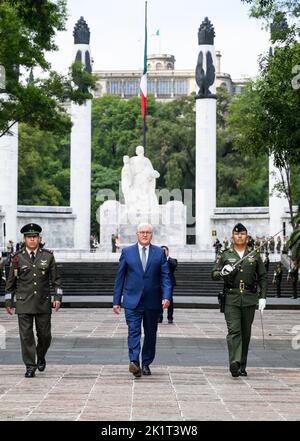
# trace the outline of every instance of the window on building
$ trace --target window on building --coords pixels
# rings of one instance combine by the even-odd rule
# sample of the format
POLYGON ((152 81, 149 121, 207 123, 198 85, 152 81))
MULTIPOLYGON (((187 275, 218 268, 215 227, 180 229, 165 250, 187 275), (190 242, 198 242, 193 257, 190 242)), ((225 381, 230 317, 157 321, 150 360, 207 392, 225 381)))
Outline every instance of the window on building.
POLYGON ((156 84, 155 80, 149 80, 148 78, 147 85, 147 91, 150 95, 151 94, 155 95, 156 91, 156 84))
POLYGON ((124 83, 124 97, 137 96, 139 93, 140 86, 139 88, 140 83, 139 80, 125 80, 124 83))
POLYGON ((156 62, 156 69, 158 70, 162 70, 163 68, 162 63, 158 62, 157 64, 156 62))
POLYGON ((157 97, 160 98, 167 98, 172 96, 172 80, 165 80, 159 79, 157 82, 157 97))
POLYGON ((187 95, 188 93, 188 83, 187 79, 175 79, 174 82, 174 95, 176 96, 187 95))
POLYGON ((172 68, 173 70, 173 66, 172 63, 168 63, 167 65, 167 69, 171 70, 172 68))
POLYGON ((235 86, 233 86, 233 93, 240 93, 242 91, 242 87, 237 85, 235 86))
POLYGON ((120 80, 108 80, 106 85, 106 89, 108 94, 118 95, 121 96, 122 94, 122 81, 120 80))

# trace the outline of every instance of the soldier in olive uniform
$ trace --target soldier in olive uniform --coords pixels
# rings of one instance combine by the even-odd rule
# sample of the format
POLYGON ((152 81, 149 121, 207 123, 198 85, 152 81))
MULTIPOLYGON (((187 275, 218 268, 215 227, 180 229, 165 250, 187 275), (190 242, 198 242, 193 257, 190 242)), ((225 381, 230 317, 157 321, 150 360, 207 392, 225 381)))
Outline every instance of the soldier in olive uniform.
POLYGON ((281 241, 281 239, 279 235, 277 238, 276 250, 279 255, 281 251, 281 244, 282 246, 281 241))
POLYGON ((276 289, 277 293, 276 295, 279 299, 281 296, 281 285, 282 281, 283 271, 282 263, 280 262, 278 263, 277 264, 274 273, 273 281, 273 285, 276 285, 276 289))
POLYGON ((251 335, 251 328, 255 313, 257 301, 259 296, 259 309, 262 313, 266 305, 267 283, 267 274, 265 268, 258 251, 254 251, 242 262, 235 268, 232 266, 251 251, 247 246, 247 229, 239 222, 234 228, 232 234, 232 239, 233 243, 229 249, 220 252, 212 270, 212 276, 213 280, 224 279, 224 291, 226 295, 225 310, 225 317, 228 329, 227 342, 229 354, 230 371, 233 377, 243 376, 247 375, 246 369, 248 349, 251 335), (257 284, 260 288, 260 294, 257 293, 257 284))
POLYGON ((269 248, 271 253, 273 254, 275 250, 275 241, 273 237, 271 237, 269 243, 269 248))
POLYGON ((50 281, 55 289, 53 307, 57 312, 61 306, 62 294, 61 284, 54 257, 52 252, 39 246, 40 240, 39 233, 43 230, 39 225, 32 223, 22 227, 21 232, 24 236, 25 247, 14 254, 12 258, 9 275, 6 285, 5 303, 6 309, 8 314, 12 315, 14 310, 13 305, 14 295, 16 304, 16 312, 18 315, 18 319, 23 361, 26 366, 26 370, 25 377, 30 378, 34 377, 36 368, 40 371, 44 371, 46 366, 45 356, 51 341, 51 306, 50 281), (34 320, 37 334, 37 346, 36 344, 33 331, 33 324, 34 320))
POLYGON ((298 298, 297 291, 297 287, 299 276, 299 268, 296 262, 297 261, 292 261, 292 265, 290 269, 289 270, 288 277, 288 281, 290 280, 292 281, 293 295, 291 298, 296 299, 298 298))

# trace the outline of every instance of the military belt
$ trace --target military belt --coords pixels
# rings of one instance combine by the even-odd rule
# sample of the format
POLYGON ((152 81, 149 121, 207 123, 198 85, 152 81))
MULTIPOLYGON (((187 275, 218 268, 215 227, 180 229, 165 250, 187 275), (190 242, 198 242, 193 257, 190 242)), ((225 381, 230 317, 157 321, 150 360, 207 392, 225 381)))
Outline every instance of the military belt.
POLYGON ((257 291, 257 287, 254 285, 247 284, 243 282, 239 282, 239 284, 235 285, 228 285, 226 284, 224 288, 226 289, 224 290, 237 289, 241 291, 245 291, 243 290, 249 291, 252 293, 256 293, 257 291))

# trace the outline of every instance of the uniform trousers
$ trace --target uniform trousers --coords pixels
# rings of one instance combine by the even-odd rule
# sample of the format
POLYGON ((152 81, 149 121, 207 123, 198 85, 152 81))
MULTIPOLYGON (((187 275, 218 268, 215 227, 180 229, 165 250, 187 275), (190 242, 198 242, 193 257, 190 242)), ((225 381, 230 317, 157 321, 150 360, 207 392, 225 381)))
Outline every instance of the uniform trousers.
POLYGON ((229 363, 235 362, 239 362, 242 369, 246 369, 248 351, 251 335, 251 329, 256 309, 256 305, 243 307, 232 305, 225 305, 225 318, 228 330, 227 341, 229 356, 229 363))
POLYGON ((39 314, 18 314, 19 331, 21 343, 22 357, 24 364, 28 367, 36 367, 36 359, 44 359, 51 342, 51 313, 43 313, 39 314), (33 330, 33 326, 34 320, 37 334, 37 345, 36 343, 33 330))

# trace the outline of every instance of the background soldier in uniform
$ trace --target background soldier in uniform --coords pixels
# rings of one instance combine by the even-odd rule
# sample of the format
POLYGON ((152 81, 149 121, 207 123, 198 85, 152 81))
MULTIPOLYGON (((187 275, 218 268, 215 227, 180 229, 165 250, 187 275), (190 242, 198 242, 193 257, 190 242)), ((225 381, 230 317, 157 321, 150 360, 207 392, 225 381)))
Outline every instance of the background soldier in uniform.
POLYGON ((279 255, 281 251, 281 239, 279 235, 277 238, 276 251, 279 255))
POLYGON ((264 263, 264 265, 266 269, 267 274, 268 272, 270 263, 269 254, 267 251, 265 254, 264 263))
MULTIPOLYGON (((162 246, 160 247, 164 250, 168 263, 169 272, 171 287, 172 285, 171 294, 171 299, 170 304, 167 310, 167 315, 168 323, 171 324, 173 323, 174 306, 173 299, 173 294, 174 288, 176 285, 176 279, 174 274, 176 269, 178 265, 177 259, 169 257, 169 248, 166 246, 162 246)), ((163 309, 162 307, 158 322, 161 323, 163 322, 163 309)))
POLYGON ((251 250, 246 246, 248 237, 246 228, 239 222, 234 228, 232 234, 232 238, 233 244, 229 249, 219 254, 212 270, 212 276, 213 280, 219 280, 223 278, 224 282, 224 291, 226 295, 225 308, 225 317, 228 329, 227 342, 229 354, 230 371, 233 377, 243 376, 247 375, 246 369, 248 349, 251 335, 251 328, 255 313, 256 306, 258 298, 257 289, 257 283, 260 287, 259 310, 262 312, 266 305, 267 283, 267 274, 263 263, 261 259, 259 251, 253 251, 251 255, 233 269, 233 265, 243 257, 247 255, 251 250))
POLYGON ((275 241, 273 237, 271 237, 269 243, 269 248, 271 253, 273 254, 275 250, 275 241))
POLYGON ((290 298, 297 299, 297 285, 299 276, 298 271, 299 273, 299 268, 296 262, 297 261, 292 261, 292 265, 290 269, 289 270, 288 277, 288 281, 291 280, 292 282, 293 294, 294 295, 290 298))
POLYGON ((55 288, 55 292, 53 306, 57 312, 60 307, 62 298, 62 292, 60 278, 58 274, 54 257, 51 251, 39 247, 40 240, 39 233, 43 230, 39 225, 33 223, 23 226, 20 232, 24 234, 25 247, 13 255, 10 268, 9 276, 6 284, 5 305, 8 314, 13 315, 13 298, 15 295, 16 305, 16 311, 18 318, 23 361, 26 366, 26 370, 25 377, 30 378, 34 377, 36 368, 40 371, 44 371, 46 366, 45 356, 51 341, 51 308, 50 281, 55 288), (37 334, 37 346, 36 344, 33 331, 33 322, 34 320, 37 334))
POLYGON ((279 263, 277 263, 274 273, 273 281, 273 285, 276 285, 277 297, 280 298, 281 296, 281 287, 283 271, 282 264, 280 261, 279 263))

